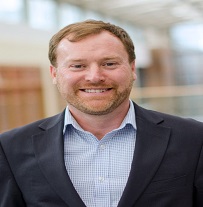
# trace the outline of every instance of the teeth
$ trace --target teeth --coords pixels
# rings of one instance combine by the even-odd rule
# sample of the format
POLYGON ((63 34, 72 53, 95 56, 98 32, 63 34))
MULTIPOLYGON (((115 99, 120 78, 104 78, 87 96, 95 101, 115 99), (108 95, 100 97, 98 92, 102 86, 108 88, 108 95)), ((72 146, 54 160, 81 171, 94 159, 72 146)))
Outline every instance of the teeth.
POLYGON ((107 91, 107 89, 85 89, 85 92, 90 93, 101 93, 107 91))

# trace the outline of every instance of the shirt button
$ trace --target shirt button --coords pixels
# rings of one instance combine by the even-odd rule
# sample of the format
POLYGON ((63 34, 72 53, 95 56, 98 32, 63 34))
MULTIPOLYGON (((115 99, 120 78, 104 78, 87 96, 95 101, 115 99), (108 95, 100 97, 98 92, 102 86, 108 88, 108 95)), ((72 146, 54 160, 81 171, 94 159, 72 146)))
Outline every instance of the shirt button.
POLYGON ((104 180, 104 177, 101 177, 100 175, 99 180, 101 182, 105 181, 104 180))
POLYGON ((101 146, 100 144, 100 149, 105 149, 105 145, 103 143, 101 146))

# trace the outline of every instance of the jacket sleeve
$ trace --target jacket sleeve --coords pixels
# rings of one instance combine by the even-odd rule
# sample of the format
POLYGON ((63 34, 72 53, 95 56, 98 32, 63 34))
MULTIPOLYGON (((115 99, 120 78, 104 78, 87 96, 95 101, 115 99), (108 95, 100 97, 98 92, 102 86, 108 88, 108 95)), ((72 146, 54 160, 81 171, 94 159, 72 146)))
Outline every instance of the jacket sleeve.
POLYGON ((193 206, 198 207, 203 207, 203 146, 202 146, 200 155, 198 164, 195 178, 195 202, 194 200, 195 205, 193 206))
POLYGON ((12 173, 1 145, 0 146, 0 206, 3 207, 25 207, 26 205, 21 192, 18 186, 12 173))

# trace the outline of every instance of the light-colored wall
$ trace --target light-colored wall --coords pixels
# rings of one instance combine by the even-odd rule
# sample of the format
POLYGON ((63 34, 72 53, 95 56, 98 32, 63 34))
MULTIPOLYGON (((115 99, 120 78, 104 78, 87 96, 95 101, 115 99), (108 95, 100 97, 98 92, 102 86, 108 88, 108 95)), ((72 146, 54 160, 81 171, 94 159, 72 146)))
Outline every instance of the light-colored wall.
POLYGON ((49 41, 54 32, 49 32, 32 29, 26 26, 22 25, 9 25, 0 23, 0 65, 21 66, 35 66, 39 67, 41 71, 42 85, 44 97, 44 108, 45 116, 50 116, 55 114, 59 112, 60 108, 59 104, 58 99, 57 91, 55 87, 52 83, 51 77, 49 73, 49 68, 48 51, 48 47, 49 41))

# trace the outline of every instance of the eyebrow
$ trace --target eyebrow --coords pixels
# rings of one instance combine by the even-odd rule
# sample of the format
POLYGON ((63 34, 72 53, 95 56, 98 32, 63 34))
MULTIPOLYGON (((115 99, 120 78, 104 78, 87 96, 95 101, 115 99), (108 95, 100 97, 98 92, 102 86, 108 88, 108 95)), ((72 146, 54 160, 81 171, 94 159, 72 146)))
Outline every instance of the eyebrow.
POLYGON ((86 61, 86 59, 69 59, 66 61, 70 62, 68 61, 75 62, 79 62, 86 61))
POLYGON ((117 56, 113 56, 111 57, 106 57, 101 59, 101 61, 106 61, 111 60, 122 61, 122 58, 117 56))
MULTIPOLYGON (((102 61, 110 60, 114 59, 121 60, 121 58, 117 56, 106 56, 108 57, 103 57, 99 60, 102 61)), ((88 60, 86 59, 81 59, 83 58, 79 59, 81 58, 76 59, 78 58, 74 59, 67 59, 67 62, 83 62, 88 60)))

